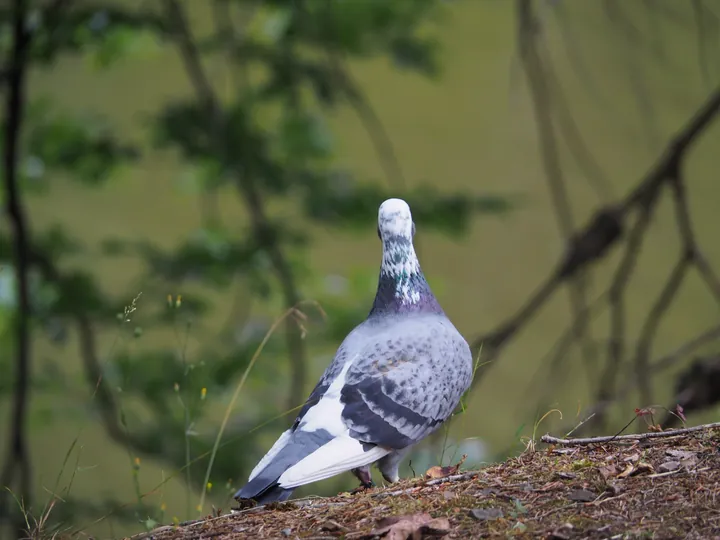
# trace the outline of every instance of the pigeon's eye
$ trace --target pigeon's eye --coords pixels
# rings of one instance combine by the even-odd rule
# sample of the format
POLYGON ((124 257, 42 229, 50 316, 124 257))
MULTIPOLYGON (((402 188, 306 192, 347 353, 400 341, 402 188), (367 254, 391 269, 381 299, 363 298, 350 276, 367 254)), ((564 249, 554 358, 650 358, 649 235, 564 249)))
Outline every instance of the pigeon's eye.
POLYGON ((377 231, 377 235, 379 239, 382 239, 381 234, 380 228, 378 224, 377 231))
POLYGON ((416 230, 416 228, 414 222, 412 222, 412 236, 414 237, 416 230))

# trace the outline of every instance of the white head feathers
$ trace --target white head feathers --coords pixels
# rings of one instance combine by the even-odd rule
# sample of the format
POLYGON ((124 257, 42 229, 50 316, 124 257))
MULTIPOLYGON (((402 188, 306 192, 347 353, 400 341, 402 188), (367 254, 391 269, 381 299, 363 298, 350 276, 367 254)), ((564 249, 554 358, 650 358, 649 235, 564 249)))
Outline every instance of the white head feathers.
POLYGON ((378 231, 383 244, 383 258, 381 268, 381 274, 393 279, 394 296, 406 304, 416 304, 420 299, 420 292, 413 288, 412 280, 420 271, 420 267, 413 245, 414 226, 409 205, 402 199, 393 198, 385 201, 380 205, 378 217, 378 231))
POLYGON ((378 227, 381 238, 384 241, 391 237, 398 237, 412 240, 414 229, 410 207, 404 200, 396 198, 392 198, 385 201, 380 205, 378 215, 378 227))

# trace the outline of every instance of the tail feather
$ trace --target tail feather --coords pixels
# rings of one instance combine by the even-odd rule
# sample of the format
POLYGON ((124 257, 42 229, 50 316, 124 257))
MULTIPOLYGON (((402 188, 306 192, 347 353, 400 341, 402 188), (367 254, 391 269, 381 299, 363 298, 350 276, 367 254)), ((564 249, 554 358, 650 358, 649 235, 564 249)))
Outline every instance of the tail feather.
POLYGON ((254 499, 260 504, 265 504, 270 502, 286 500, 292 494, 293 489, 286 489, 278 485, 278 480, 284 472, 325 444, 333 439, 332 435, 324 429, 313 431, 306 431, 298 430, 292 433, 285 444, 267 463, 260 471, 253 470, 248 483, 234 494, 234 499, 254 499))
MULTIPOLYGON (((252 498, 259 505, 263 505, 274 502, 283 502, 290 498, 295 488, 287 489, 283 488, 276 484, 252 498)), ((240 497, 236 496, 237 499, 248 498, 246 497, 240 497)))
POLYGON ((391 450, 370 444, 363 443, 345 434, 335 438, 284 472, 278 480, 280 487, 290 489, 309 483, 329 478, 343 472, 368 465, 389 454, 391 450))

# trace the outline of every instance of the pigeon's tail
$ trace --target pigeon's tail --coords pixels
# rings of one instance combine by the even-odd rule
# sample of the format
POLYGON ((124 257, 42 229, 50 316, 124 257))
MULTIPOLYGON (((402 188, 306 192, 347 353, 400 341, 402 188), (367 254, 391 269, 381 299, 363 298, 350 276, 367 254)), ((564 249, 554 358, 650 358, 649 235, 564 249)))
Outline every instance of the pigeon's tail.
POLYGON ((234 499, 254 499, 259 505, 277 501, 284 501, 290 497, 294 488, 287 489, 280 486, 277 481, 285 471, 333 439, 332 435, 324 429, 313 431, 306 431, 298 430, 290 434, 285 444, 269 459, 267 464, 261 470, 252 472, 249 482, 234 494, 234 499))
POLYGON ((236 499, 254 499, 258 505, 263 505, 274 502, 281 502, 287 500, 292 494, 295 488, 289 489, 283 488, 276 484, 273 484, 257 495, 251 496, 244 494, 247 486, 238 491, 235 496, 236 499))

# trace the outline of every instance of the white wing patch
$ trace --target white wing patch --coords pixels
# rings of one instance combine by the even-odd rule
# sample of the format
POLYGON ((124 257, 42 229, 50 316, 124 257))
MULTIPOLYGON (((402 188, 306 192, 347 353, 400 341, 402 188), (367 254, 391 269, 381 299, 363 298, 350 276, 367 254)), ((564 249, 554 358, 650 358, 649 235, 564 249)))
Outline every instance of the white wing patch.
POLYGON ((277 481, 282 488, 291 488, 329 478, 351 469, 368 465, 389 454, 391 450, 376 446, 365 452, 362 443, 346 434, 337 437, 303 459, 283 473, 277 481))
POLYGON ((347 431, 347 427, 342 420, 342 411, 344 406, 340 400, 340 394, 346 380, 346 373, 357 358, 357 355, 347 361, 338 375, 332 382, 318 403, 308 409, 298 428, 303 431, 310 432, 320 429, 324 429, 334 436, 338 436, 347 431))
POLYGON ((284 472, 277 481, 282 488, 292 488, 328 478, 357 467, 368 465, 389 454, 391 450, 375 446, 365 451, 361 442, 349 436, 349 431, 342 418, 343 405, 340 400, 340 394, 345 382, 347 372, 358 356, 347 361, 320 401, 307 412, 298 429, 305 431, 314 431, 322 428, 336 437, 304 458, 284 472))
POLYGON ((272 460, 282 449, 287 443, 292 433, 290 429, 284 431, 271 448, 260 461, 251 472, 248 479, 248 482, 258 475, 272 460))
MULTIPOLYGON (((328 431, 331 435, 336 436, 347 433, 347 427, 342 420, 342 413, 343 405, 340 401, 340 392, 345 382, 345 377, 348 370, 357 356, 346 362, 341 371, 328 388, 321 399, 308 410, 297 429, 306 432, 312 432, 321 429, 328 431)), ((272 462, 275 457, 288 443, 292 434, 292 430, 288 428, 278 439, 271 448, 250 473, 248 481, 250 481, 272 462)))

